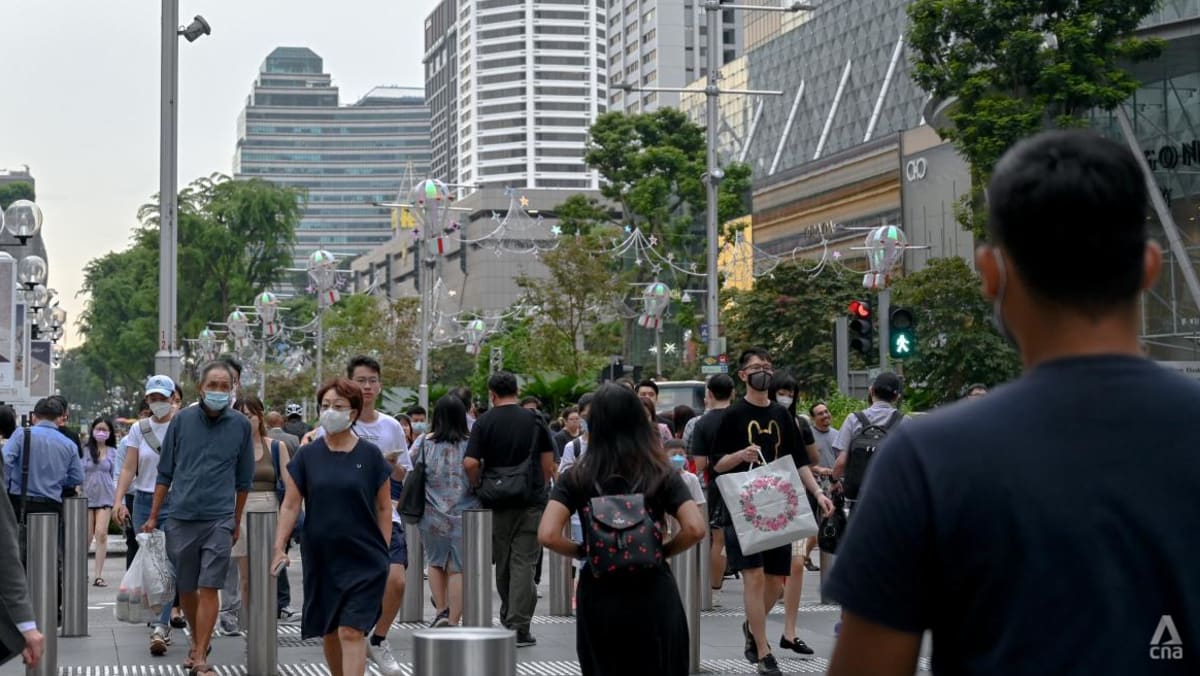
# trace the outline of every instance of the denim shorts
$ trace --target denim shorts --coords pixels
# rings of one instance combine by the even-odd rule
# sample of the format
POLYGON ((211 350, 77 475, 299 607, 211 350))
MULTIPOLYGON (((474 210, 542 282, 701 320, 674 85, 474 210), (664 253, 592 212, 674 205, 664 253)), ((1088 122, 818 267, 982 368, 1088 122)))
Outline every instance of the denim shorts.
POLYGON ((392 533, 389 548, 389 561, 390 565, 399 565, 408 566, 408 553, 404 525, 400 523, 392 522, 392 533))

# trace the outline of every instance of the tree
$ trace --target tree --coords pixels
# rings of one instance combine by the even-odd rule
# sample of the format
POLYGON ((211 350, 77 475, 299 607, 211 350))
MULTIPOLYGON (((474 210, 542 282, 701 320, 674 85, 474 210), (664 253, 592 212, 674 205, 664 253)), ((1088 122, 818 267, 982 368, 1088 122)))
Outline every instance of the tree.
POLYGON ((88 422, 103 406, 108 398, 108 392, 103 383, 88 367, 81 354, 81 350, 77 347, 67 351, 55 373, 55 387, 74 405, 79 405, 87 420, 78 420, 75 422, 88 422))
POLYGON ((35 200, 35 191, 33 185, 27 182, 21 181, 17 181, 0 186, 0 210, 6 209, 11 203, 22 199, 31 201, 35 200))
POLYGON ((777 372, 786 371, 795 376, 802 390, 813 397, 831 391, 834 379, 833 340, 833 321, 845 313, 850 301, 864 296, 860 276, 831 265, 815 277, 798 265, 782 265, 769 276, 757 279, 752 290, 733 292, 722 315, 732 355, 745 348, 759 346, 771 352, 777 372))
POLYGON ((902 365, 907 384, 906 399, 914 408, 926 408, 958 399, 963 386, 976 382, 992 385, 1013 379, 1021 372, 1018 355, 998 333, 990 321, 992 307, 980 292, 981 280, 960 257, 931 259, 925 268, 902 278, 893 285, 893 306, 909 308, 914 314, 918 343, 917 355, 902 365))
POLYGON ((1139 84, 1124 65, 1158 56, 1161 42, 1131 37, 1140 23, 1157 5, 1159 0, 1096 0, 1089 2, 1063 2, 1059 0, 916 0, 909 7, 910 25, 908 41, 915 54, 913 76, 918 85, 941 101, 957 98, 948 115, 952 126, 937 129, 942 136, 952 141, 970 165, 973 190, 959 210, 959 220, 979 238, 983 238, 986 221, 983 192, 996 162, 1014 143, 1047 127, 1077 127, 1086 124, 1084 116, 1091 109, 1112 110, 1133 95, 1139 84))
MULTIPOLYGON (((259 180, 233 181, 222 175, 198 180, 179 194, 178 312, 180 338, 195 336, 210 321, 223 320, 236 303, 249 303, 255 295, 281 279, 290 257, 301 207, 301 192, 259 180)), ((82 292, 89 296, 78 324, 86 342, 81 349, 82 360, 109 387, 120 385, 132 390, 140 388, 153 366, 153 357, 159 346, 157 322, 159 232, 157 205, 148 205, 139 210, 140 225, 135 229, 129 248, 93 259, 85 268, 82 292)))
POLYGON ((518 277, 517 283, 526 292, 526 301, 537 309, 532 326, 539 339, 533 344, 539 353, 538 363, 547 371, 562 373, 582 378, 597 365, 585 349, 585 336, 588 330, 611 314, 612 303, 617 297, 618 279, 609 262, 594 254, 602 247, 596 236, 563 237, 558 248, 541 254, 540 258, 550 272, 547 278, 518 277))
MULTIPOLYGON (((614 112, 601 115, 590 129, 590 139, 585 159, 589 167, 598 171, 603 179, 600 191, 606 202, 576 194, 554 210, 565 233, 594 233, 636 228, 653 238, 683 266, 695 263, 697 272, 706 269, 704 219, 707 207, 705 198, 706 146, 703 129, 674 108, 662 108, 650 113, 630 114, 614 112)), ((722 224, 747 213, 751 170, 747 164, 733 163, 726 166, 718 195, 718 220, 722 224)), ((658 274, 649 264, 639 266, 632 255, 610 261, 614 268, 628 275, 621 294, 628 309, 623 331, 625 355, 632 353, 633 310, 640 308, 639 285, 653 281, 658 274)), ((676 315, 684 321, 692 321, 689 312, 676 315)))

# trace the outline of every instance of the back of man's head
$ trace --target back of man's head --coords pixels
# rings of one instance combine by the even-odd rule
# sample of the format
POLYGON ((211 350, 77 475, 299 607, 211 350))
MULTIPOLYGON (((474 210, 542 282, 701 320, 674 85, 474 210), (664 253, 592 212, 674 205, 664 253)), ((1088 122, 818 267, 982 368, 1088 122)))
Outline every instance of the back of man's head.
POLYGON ((734 381, 730 375, 722 373, 711 376, 708 381, 706 387, 711 394, 714 400, 721 402, 727 401, 731 399, 734 391, 734 381))
POLYGON ((1091 132, 1076 130, 1045 132, 1016 144, 997 164, 988 190, 989 217, 988 226, 991 242, 1001 248, 1037 300, 1095 317, 1126 307, 1139 297, 1143 280, 1147 231, 1148 193, 1138 161, 1128 148, 1091 132))
POLYGON ((281 427, 284 421, 283 415, 278 411, 272 410, 267 413, 265 417, 265 423, 267 427, 272 429, 281 427))
POLYGON ((39 400, 35 405, 33 413, 41 420, 46 421, 54 421, 63 415, 63 409, 60 403, 55 399, 51 397, 47 397, 39 400))
POLYGON ((511 373, 503 371, 499 371, 490 376, 488 382, 488 389, 495 395, 500 398, 516 397, 518 390, 518 384, 515 376, 511 373))

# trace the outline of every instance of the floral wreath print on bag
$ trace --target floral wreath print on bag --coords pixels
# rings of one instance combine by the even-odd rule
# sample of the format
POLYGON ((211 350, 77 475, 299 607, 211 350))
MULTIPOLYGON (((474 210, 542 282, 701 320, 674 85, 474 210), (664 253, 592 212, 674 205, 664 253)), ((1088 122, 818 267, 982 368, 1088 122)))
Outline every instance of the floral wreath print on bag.
MULTIPOLYGON (((793 486, 781 475, 773 474, 755 477, 743 485, 739 493, 739 499, 743 518, 757 530, 765 532, 777 532, 785 529, 789 523, 797 517, 799 510, 799 495, 793 486), (785 498, 786 506, 783 511, 772 516, 761 513, 757 501, 772 490, 785 498)), ((759 456, 764 465, 767 464, 760 451, 759 456)))

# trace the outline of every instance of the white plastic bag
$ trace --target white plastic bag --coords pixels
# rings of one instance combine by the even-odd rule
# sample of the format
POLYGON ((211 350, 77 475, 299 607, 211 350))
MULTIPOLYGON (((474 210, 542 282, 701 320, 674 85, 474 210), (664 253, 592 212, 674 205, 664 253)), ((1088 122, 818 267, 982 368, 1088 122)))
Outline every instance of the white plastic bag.
POLYGON ((115 616, 118 621, 134 624, 144 625, 158 617, 146 603, 146 597, 142 580, 141 552, 140 551, 125 573, 121 581, 117 595, 115 610, 115 616))
POLYGON ((161 611, 164 604, 171 604, 175 594, 175 577, 166 552, 165 535, 160 529, 147 533, 140 533, 136 536, 139 546, 139 550, 130 568, 139 567, 143 593, 145 597, 144 605, 157 614, 161 611))

